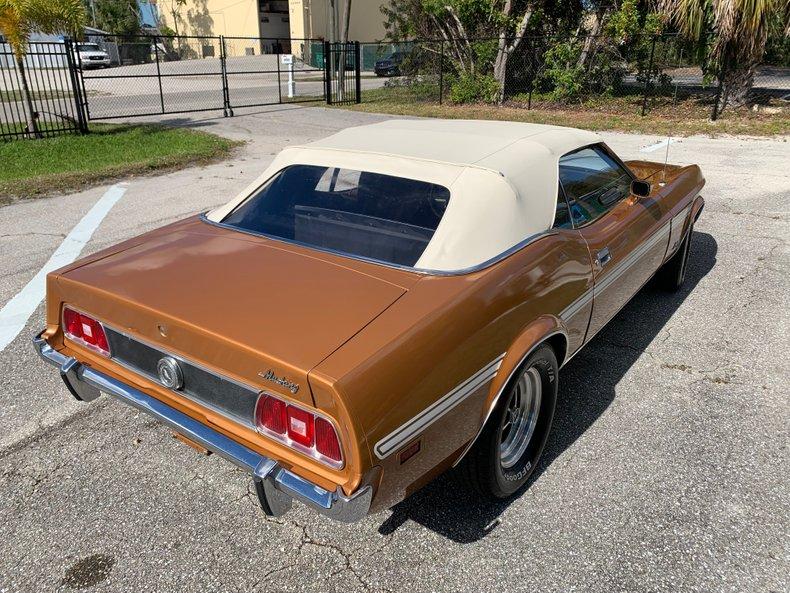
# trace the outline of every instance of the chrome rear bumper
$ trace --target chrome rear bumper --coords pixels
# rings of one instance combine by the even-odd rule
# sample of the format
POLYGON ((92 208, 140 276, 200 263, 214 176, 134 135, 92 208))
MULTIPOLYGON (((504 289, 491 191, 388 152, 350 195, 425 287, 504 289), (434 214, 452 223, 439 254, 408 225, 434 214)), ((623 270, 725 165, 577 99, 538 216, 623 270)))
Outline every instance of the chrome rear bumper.
POLYGON ((298 500, 321 513, 341 522, 353 522, 365 516, 370 508, 373 489, 367 484, 348 497, 339 489, 333 492, 314 484, 281 466, 275 461, 248 448, 149 395, 88 366, 53 349, 39 334, 33 340, 33 344, 43 360, 58 368, 68 389, 78 400, 87 401, 94 399, 104 392, 149 414, 186 437, 233 463, 253 476, 262 508, 267 514, 280 516, 289 510, 293 499, 298 500))

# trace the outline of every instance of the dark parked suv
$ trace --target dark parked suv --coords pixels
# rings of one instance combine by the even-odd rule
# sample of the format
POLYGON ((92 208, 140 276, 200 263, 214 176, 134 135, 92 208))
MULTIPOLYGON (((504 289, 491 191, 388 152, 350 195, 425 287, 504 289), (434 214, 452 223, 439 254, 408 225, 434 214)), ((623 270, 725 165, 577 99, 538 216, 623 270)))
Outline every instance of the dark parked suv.
POLYGON ((401 74, 400 70, 400 66, 405 58, 406 54, 402 52, 395 52, 381 60, 375 61, 374 71, 377 76, 397 76, 401 74))

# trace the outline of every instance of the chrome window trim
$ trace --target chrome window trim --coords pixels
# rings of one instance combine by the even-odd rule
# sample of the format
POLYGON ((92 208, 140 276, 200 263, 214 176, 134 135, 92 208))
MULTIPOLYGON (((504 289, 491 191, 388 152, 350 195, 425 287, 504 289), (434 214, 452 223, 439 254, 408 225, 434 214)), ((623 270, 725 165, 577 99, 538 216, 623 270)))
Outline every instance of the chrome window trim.
POLYGON ((585 145, 561 155, 558 160, 558 182, 569 208, 569 213, 573 229, 578 229, 583 228, 599 220, 610 212, 617 205, 630 196, 625 196, 616 202, 612 203, 610 207, 596 218, 586 221, 582 224, 577 225, 572 214, 570 206, 571 200, 570 200, 559 175, 559 171, 560 161, 565 157, 586 149, 599 148, 608 156, 613 160, 630 176, 632 181, 637 180, 637 177, 619 156, 607 146, 605 142, 598 142, 585 145))
POLYGON ((473 266, 456 270, 439 270, 406 266, 372 258, 356 255, 341 251, 319 247, 298 241, 240 228, 223 223, 210 220, 207 215, 208 211, 200 213, 200 220, 207 224, 228 230, 280 242, 359 261, 423 275, 438 276, 459 276, 481 271, 492 266, 534 242, 548 236, 559 234, 556 229, 550 229, 530 236, 490 259, 473 266))
POLYGON ((407 443, 457 406, 470 395, 495 377, 500 367, 506 353, 502 354, 423 410, 377 442, 374 448, 374 452, 379 459, 384 459, 407 443))

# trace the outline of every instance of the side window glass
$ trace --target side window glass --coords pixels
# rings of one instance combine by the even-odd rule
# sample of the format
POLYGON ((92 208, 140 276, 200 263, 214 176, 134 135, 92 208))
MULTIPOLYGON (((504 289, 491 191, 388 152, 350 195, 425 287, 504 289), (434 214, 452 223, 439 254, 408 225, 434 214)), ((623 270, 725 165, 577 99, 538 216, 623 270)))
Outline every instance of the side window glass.
POLYGON ((555 218, 553 228, 573 228, 567 203, 561 189, 558 186, 558 192, 555 218))
POLYGON ((570 204, 571 215, 576 226, 582 225, 596 219, 604 214, 621 200, 630 194, 631 175, 600 147, 588 147, 559 158, 559 177, 570 204))

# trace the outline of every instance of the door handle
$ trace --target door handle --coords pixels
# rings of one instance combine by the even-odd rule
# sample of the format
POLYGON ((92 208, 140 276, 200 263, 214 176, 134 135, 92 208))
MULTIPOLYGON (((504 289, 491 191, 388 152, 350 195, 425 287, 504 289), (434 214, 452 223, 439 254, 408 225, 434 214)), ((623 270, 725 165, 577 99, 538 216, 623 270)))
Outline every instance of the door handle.
POLYGON ((611 260, 611 254, 607 246, 596 253, 596 257, 597 261, 602 268, 611 260))

